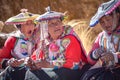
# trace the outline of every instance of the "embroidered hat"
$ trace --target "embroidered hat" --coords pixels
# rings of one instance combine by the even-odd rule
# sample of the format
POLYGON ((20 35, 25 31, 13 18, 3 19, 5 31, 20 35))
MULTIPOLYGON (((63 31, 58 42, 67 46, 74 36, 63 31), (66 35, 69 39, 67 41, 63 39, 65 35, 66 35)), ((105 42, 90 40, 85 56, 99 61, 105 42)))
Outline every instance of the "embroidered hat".
POLYGON ((64 18, 64 14, 60 12, 51 11, 49 6, 48 8, 47 6, 46 10, 47 12, 41 15, 37 18, 36 17, 36 21, 40 22, 43 21, 52 19, 56 18, 60 18, 62 21, 64 18))
POLYGON ((39 15, 38 14, 34 14, 29 12, 27 12, 27 9, 22 9, 20 14, 19 12, 19 14, 8 19, 5 23, 6 24, 25 24, 26 22, 27 21, 32 20, 33 22, 35 18, 36 19, 39 15))
POLYGON ((35 22, 39 22, 40 28, 40 33, 41 31, 40 35, 40 39, 43 40, 44 40, 49 36, 48 31, 48 20, 55 19, 59 19, 63 20, 64 18, 64 13, 52 11, 51 12, 50 7, 47 7, 46 10, 47 12, 41 15, 35 19, 35 22))
POLYGON ((98 24, 100 18, 104 16, 104 15, 108 15, 112 12, 119 6, 120 6, 120 0, 110 0, 109 2, 103 3, 99 6, 97 13, 91 18, 90 23, 90 27, 94 27, 97 23, 98 24))

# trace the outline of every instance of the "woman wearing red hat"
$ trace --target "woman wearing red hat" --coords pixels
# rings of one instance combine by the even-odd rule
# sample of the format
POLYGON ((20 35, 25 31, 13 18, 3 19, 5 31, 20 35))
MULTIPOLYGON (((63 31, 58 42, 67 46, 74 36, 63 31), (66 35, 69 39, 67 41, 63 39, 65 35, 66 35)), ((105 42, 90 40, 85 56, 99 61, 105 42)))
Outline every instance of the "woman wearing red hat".
POLYGON ((33 46, 34 46, 32 41, 31 41, 33 34, 33 32, 35 28, 34 19, 38 16, 37 14, 33 14, 26 11, 26 9, 23 9, 21 13, 8 19, 8 20, 4 23, 7 24, 15 25, 16 28, 18 28, 18 32, 12 36, 11 36, 6 40, 4 45, 2 49, 0 51, 0 61, 1 65, 0 63, 1 68, 5 69, 6 67, 7 67, 7 72, 6 73, 5 77, 4 77, 5 79, 3 80, 24 80, 25 74, 26 69, 25 68, 23 62, 24 64, 24 58, 28 57, 32 54, 33 50, 33 46), (8 68, 7 65, 8 66, 9 66, 8 68))
POLYGON ((72 28, 67 26, 64 26, 62 22, 62 21, 64 17, 63 13, 52 11, 48 8, 48 12, 47 12, 44 14, 39 16, 39 17, 35 20, 39 22, 41 32, 40 37, 41 44, 40 44, 38 49, 34 52, 32 56, 31 55, 32 61, 30 58, 28 61, 28 66, 32 69, 26 73, 26 79, 24 80, 35 79, 29 74, 35 74, 33 75, 37 76, 37 80, 79 80, 81 75, 82 75, 85 70, 87 70, 88 64, 85 52, 83 47, 80 41, 77 36, 74 32, 72 28))
POLYGON ((111 1, 101 4, 101 5, 98 9, 98 11, 92 19, 91 18, 90 25, 92 27, 94 26, 99 22, 102 28, 103 28, 103 32, 100 33, 95 41, 94 45, 93 45, 92 49, 89 54, 88 59, 89 62, 93 65, 94 65, 90 70, 86 72, 80 80, 120 80, 120 75, 119 77, 120 71, 119 65, 120 63, 120 32, 120 7, 119 9, 120 4, 120 0, 111 0, 111 1))

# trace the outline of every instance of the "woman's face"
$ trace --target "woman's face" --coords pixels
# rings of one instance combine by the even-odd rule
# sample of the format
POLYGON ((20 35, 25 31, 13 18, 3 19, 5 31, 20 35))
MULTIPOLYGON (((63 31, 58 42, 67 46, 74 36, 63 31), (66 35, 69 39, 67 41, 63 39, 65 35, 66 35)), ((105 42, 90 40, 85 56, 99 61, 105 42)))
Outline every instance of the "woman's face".
POLYGON ((35 26, 35 24, 31 21, 27 21, 26 24, 22 24, 21 27, 21 29, 20 29, 23 34, 24 34, 26 38, 30 38, 32 36, 35 26))
POLYGON ((103 16, 100 20, 100 24, 103 29, 109 33, 112 33, 113 31, 116 27, 114 26, 118 26, 119 17, 120 16, 116 14, 116 18, 114 17, 112 16, 114 15, 109 15, 103 16))
POLYGON ((56 39, 62 34, 63 30, 63 24, 61 20, 59 19, 51 19, 53 20, 49 20, 48 23, 48 31, 50 35, 53 39, 56 39))

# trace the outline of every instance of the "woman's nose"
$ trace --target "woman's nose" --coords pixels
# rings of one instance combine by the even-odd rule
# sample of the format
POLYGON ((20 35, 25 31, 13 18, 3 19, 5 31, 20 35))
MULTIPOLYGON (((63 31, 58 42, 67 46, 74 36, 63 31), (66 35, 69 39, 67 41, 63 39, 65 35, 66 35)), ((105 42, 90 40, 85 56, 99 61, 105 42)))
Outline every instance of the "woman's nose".
POLYGON ((105 21, 105 27, 111 26, 109 25, 111 24, 107 21, 105 21))

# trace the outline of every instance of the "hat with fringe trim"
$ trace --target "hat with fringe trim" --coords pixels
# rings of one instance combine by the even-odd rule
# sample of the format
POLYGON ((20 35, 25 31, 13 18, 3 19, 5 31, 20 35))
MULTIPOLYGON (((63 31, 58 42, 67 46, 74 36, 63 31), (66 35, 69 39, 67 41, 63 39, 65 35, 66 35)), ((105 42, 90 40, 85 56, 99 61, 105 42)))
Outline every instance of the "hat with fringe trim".
POLYGON ((108 15, 113 12, 116 8, 120 6, 120 0, 111 0, 111 1, 104 3, 101 4, 98 9, 97 13, 91 18, 90 23, 90 27, 94 27, 97 23, 98 24, 100 18, 104 16, 104 15, 108 15))
POLYGON ((64 13, 52 11, 51 12, 50 7, 47 7, 46 10, 47 12, 41 15, 37 18, 36 17, 36 21, 41 22, 42 21, 54 19, 56 18, 60 18, 62 21, 64 18, 64 13))
POLYGON ((34 14, 26 11, 28 10, 26 9, 21 9, 21 13, 19 13, 19 14, 8 19, 5 23, 6 24, 24 24, 28 21, 30 20, 34 21, 39 15, 38 14, 34 14))

